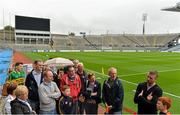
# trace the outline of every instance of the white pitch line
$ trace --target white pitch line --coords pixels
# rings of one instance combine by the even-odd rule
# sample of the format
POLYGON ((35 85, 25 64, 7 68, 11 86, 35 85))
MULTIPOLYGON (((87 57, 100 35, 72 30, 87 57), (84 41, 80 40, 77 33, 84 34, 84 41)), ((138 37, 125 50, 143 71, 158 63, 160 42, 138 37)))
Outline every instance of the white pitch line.
MULTIPOLYGON (((133 74, 121 75, 120 74, 121 77, 130 76, 138 75, 147 74, 145 72, 143 73, 139 73, 133 74)), ((160 73, 165 72, 178 71, 180 70, 180 69, 169 69, 171 70, 167 70, 157 71, 160 73)))
POLYGON ((99 77, 95 78, 98 79, 102 79, 99 77))
MULTIPOLYGON (((137 86, 138 84, 137 83, 131 82, 130 81, 124 80, 120 78, 121 81, 137 86)), ((176 97, 177 98, 180 99, 180 96, 178 96, 171 93, 168 93, 168 92, 162 92, 165 94, 172 96, 172 97, 176 97)), ((89 70, 89 69, 85 69, 89 71, 91 71, 93 72, 101 75, 108 76, 109 76, 92 70, 89 70)), ((180 70, 180 69, 175 69, 173 71, 180 70)), ((165 71, 170 71, 170 70, 164 70, 163 72, 165 72, 165 71)), ((131 74, 129 74, 131 76, 131 74)), ((172 71, 172 70, 171 70, 172 71)), ((161 71, 162 72, 162 71, 161 71)))
POLYGON ((169 95, 173 97, 179 98, 180 100, 180 96, 177 96, 173 94, 166 92, 162 92, 165 94, 169 95))

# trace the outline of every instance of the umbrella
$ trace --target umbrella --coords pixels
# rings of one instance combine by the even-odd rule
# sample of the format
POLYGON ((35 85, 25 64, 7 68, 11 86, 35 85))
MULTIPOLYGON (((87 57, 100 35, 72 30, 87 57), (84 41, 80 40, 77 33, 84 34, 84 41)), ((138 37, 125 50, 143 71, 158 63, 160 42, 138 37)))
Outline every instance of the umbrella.
POLYGON ((56 58, 50 59, 46 61, 45 61, 44 65, 55 66, 68 66, 73 65, 73 62, 68 59, 62 58, 58 58, 60 57, 56 58))

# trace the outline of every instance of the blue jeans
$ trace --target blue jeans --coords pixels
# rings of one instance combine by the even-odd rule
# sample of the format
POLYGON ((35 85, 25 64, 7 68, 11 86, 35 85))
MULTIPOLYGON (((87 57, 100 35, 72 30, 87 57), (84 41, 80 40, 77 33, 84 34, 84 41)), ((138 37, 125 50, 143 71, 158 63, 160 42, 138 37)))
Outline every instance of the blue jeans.
POLYGON ((56 109, 52 109, 54 110, 46 111, 40 110, 40 114, 47 115, 54 114, 52 115, 57 114, 56 109))

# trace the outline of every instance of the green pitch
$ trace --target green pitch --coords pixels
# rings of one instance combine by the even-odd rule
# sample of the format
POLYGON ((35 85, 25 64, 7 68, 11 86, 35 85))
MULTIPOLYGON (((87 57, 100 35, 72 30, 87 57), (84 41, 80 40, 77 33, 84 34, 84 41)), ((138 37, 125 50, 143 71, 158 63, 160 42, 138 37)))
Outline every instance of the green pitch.
POLYGON ((108 77, 102 73, 102 67, 104 70, 105 74, 107 74, 107 71, 109 67, 113 66, 117 68, 119 77, 122 81, 125 90, 125 94, 124 105, 125 106, 134 110, 135 111, 137 110, 137 106, 133 103, 134 91, 136 89, 136 85, 140 82, 144 82, 146 79, 146 73, 150 70, 157 70, 159 73, 159 77, 157 80, 158 83, 163 90, 165 96, 170 96, 173 100, 173 104, 170 110, 173 114, 180 114, 180 80, 180 53, 128 53, 98 52, 84 52, 74 53, 76 52, 62 53, 28 53, 26 52, 25 54, 32 59, 39 59, 46 60, 49 58, 58 57, 62 57, 70 59, 79 59, 80 61, 84 63, 86 69, 95 73, 96 75, 97 81, 98 79, 101 83, 108 77))

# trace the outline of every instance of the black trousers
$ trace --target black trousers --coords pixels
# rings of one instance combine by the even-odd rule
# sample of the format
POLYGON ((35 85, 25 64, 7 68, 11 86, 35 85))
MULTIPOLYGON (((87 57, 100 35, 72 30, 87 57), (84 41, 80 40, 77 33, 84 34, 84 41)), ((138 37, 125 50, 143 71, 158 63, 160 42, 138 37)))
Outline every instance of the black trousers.
POLYGON ((85 105, 85 110, 86 114, 98 114, 98 104, 95 104, 86 102, 85 105))
POLYGON ((79 114, 84 114, 85 108, 85 102, 79 102, 81 101, 78 102, 79 108, 79 114))
POLYGON ((77 100, 73 102, 72 114, 78 114, 78 100, 77 100))

